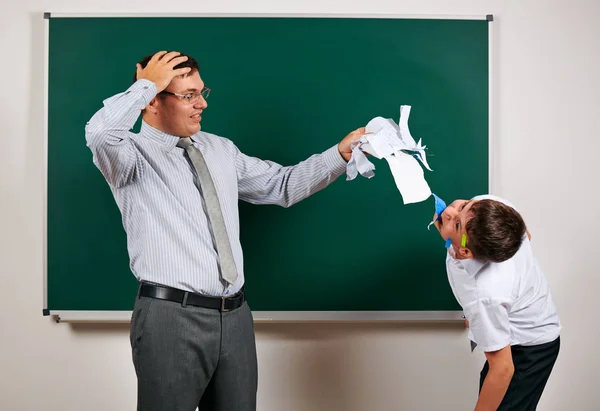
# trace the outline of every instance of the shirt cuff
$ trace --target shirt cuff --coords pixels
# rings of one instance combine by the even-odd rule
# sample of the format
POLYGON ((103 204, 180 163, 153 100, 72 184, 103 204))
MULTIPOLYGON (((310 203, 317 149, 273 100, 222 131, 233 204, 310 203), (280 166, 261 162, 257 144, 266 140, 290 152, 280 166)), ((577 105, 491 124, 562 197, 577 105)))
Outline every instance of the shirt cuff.
POLYGON ((150 80, 144 79, 138 79, 126 92, 131 93, 139 94, 144 101, 147 106, 153 98, 157 96, 157 91, 156 84, 150 80))
POLYGON ((331 173, 339 176, 345 172, 347 167, 347 163, 341 155, 338 148, 337 143, 336 145, 322 153, 325 164, 331 173))

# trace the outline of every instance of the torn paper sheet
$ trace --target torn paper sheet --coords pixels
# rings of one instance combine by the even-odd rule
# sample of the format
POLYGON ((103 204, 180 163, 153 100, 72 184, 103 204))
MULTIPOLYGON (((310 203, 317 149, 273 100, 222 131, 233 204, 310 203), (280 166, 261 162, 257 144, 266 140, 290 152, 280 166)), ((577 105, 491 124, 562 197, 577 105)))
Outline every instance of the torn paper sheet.
POLYGON ((397 186, 402 196, 404 204, 414 203, 423 201, 430 197, 432 193, 427 183, 424 178, 424 174, 422 169, 416 160, 411 156, 400 151, 392 155, 385 157, 389 165, 397 186))
POLYGON ((359 139, 353 147, 353 153, 347 167, 347 180, 353 180, 359 173, 368 178, 373 177, 375 168, 363 153, 367 153, 378 159, 384 158, 388 162, 398 188, 405 204, 423 201, 431 195, 431 191, 424 177, 419 161, 429 170, 431 171, 426 159, 425 147, 421 143, 421 139, 417 144, 408 129, 408 118, 410 114, 410 106, 401 106, 399 124, 395 124, 394 120, 377 117, 371 120, 366 127, 366 134, 359 139))
POLYGON ((365 177, 370 178, 374 176, 374 172, 375 166, 368 160, 366 156, 357 144, 352 147, 352 156, 350 160, 347 165, 347 179, 350 180, 354 179, 357 175, 359 173, 365 177))
POLYGON ((422 146, 420 138, 417 144, 409 131, 408 124, 408 118, 410 114, 411 106, 401 106, 400 110, 399 127, 400 135, 403 141, 408 145, 410 150, 415 151, 417 157, 423 164, 428 170, 432 171, 427 162, 425 150, 426 146, 422 146))

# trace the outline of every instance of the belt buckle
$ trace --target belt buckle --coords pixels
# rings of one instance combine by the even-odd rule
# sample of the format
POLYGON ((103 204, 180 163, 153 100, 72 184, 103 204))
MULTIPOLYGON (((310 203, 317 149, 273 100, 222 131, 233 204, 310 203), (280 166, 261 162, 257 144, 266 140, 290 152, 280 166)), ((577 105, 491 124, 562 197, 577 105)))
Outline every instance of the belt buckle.
POLYGON ((223 297, 225 296, 221 297, 221 310, 219 311, 223 312, 227 312, 231 310, 230 309, 226 309, 225 306, 225 301, 227 297, 223 297))

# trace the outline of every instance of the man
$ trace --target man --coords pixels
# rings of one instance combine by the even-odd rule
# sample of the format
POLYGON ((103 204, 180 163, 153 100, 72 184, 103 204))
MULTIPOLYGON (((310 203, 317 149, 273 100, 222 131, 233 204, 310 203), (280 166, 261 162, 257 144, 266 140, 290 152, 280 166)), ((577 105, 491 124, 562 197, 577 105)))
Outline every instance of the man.
POLYGON ((161 51, 138 62, 134 84, 127 90, 104 101, 104 107, 95 114, 86 126, 86 141, 93 154, 93 160, 108 182, 120 211, 127 236, 131 271, 141 283, 132 317, 130 334, 134 365, 138 380, 138 410, 192 411, 198 406, 200 410, 247 411, 256 409, 257 365, 253 320, 243 292, 244 279, 242 251, 239 239, 238 199, 257 204, 275 204, 288 207, 324 188, 342 174, 351 155, 350 143, 364 134, 364 128, 353 131, 337 145, 294 166, 288 167, 244 155, 227 139, 201 131, 201 118, 210 91, 201 79, 197 62, 192 58, 177 52, 161 51), (139 135, 130 132, 141 111, 143 120, 139 135))
POLYGON ((441 212, 435 223, 436 227, 449 246, 446 260, 447 274, 453 293, 463 309, 469 329, 469 336, 484 352, 487 360, 480 374, 480 394, 474 410, 532 411, 536 408, 559 354, 561 325, 548 283, 539 264, 535 259, 530 241, 530 235, 521 216, 507 200, 491 195, 482 195, 469 200, 456 200, 441 212))

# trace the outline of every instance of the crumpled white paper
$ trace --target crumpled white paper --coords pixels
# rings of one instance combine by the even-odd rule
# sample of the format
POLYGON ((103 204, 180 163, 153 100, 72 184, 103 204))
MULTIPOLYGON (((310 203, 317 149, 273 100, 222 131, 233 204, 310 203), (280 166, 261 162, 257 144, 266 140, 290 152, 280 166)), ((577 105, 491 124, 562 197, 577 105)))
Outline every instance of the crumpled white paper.
POLYGON ((373 177, 375 167, 367 158, 364 153, 368 153, 378 159, 384 158, 388 163, 397 186, 402 196, 404 204, 414 203, 426 200, 432 194, 421 167, 419 161, 429 170, 432 171, 426 160, 425 146, 421 144, 421 139, 416 143, 408 128, 408 119, 410 114, 411 106, 403 105, 400 109, 399 124, 395 124, 394 120, 377 117, 371 120, 366 127, 367 134, 364 135, 352 145, 352 156, 347 165, 347 180, 353 180, 359 173, 363 176, 369 178, 373 177), (412 155, 405 152, 410 151, 412 155))

